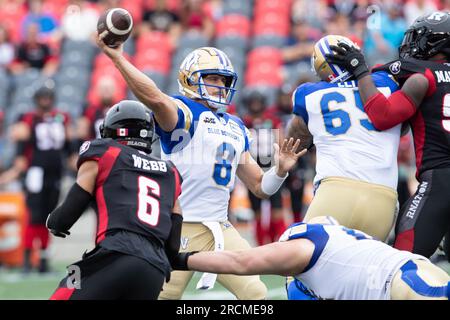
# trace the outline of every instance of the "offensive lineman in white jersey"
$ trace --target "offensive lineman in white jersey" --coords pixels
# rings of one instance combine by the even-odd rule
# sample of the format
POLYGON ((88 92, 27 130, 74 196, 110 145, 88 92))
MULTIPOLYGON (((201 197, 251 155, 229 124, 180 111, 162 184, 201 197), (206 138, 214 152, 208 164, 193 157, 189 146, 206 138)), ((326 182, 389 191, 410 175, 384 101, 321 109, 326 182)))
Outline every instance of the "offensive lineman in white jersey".
POLYGON ((450 291, 450 276, 444 271, 422 256, 393 248, 382 242, 373 238, 362 232, 339 225, 335 219, 330 216, 319 216, 311 219, 310 223, 296 223, 290 226, 281 237, 279 242, 240 251, 204 252, 191 252, 179 254, 176 268, 219 273, 230 273, 243 275, 256 274, 272 274, 284 276, 292 276, 306 284, 309 289, 309 294, 319 299, 356 300, 370 300, 449 299, 450 291))
MULTIPOLYGON (((327 63, 324 56, 331 51, 329 46, 342 41, 351 45, 356 46, 350 39, 341 36, 329 35, 316 42, 312 58, 312 67, 323 81, 315 83, 306 83, 298 87, 293 95, 294 113, 296 115, 290 125, 289 136, 300 137, 304 143, 315 144, 317 153, 316 174, 314 179, 315 195, 305 217, 305 222, 316 216, 331 215, 346 227, 358 229, 383 241, 386 239, 394 223, 397 198, 397 156, 400 134, 400 125, 385 131, 377 131, 369 120, 364 110, 358 90, 357 81, 351 79, 351 74, 335 65, 327 63)), ((375 84, 386 97, 398 89, 398 84, 386 73, 380 72, 372 74, 375 84)))
MULTIPOLYGON (((275 167, 264 173, 249 153, 250 138, 247 130, 240 119, 218 110, 229 105, 234 94, 237 76, 229 59, 222 51, 211 47, 205 47, 195 50, 187 56, 180 67, 178 80, 181 96, 170 97, 160 91, 154 82, 125 59, 122 54, 122 45, 115 49, 107 47, 99 36, 97 44, 112 60, 137 98, 153 111, 157 133, 161 138, 162 158, 170 160, 175 164, 182 177, 182 194, 179 199, 184 218, 181 239, 181 251, 234 250, 250 248, 247 241, 241 237, 228 220, 228 206, 230 190, 233 186, 236 174, 257 197, 268 198, 277 191, 298 159, 306 150, 295 153, 301 141, 284 141, 283 145, 275 153, 275 167)), ((220 275, 204 273, 196 288, 209 289, 214 285, 216 279, 239 299, 265 299, 267 289, 258 276, 239 277, 234 275, 220 275)), ((160 299, 180 299, 193 274, 192 271, 178 272, 171 273, 171 279, 164 287, 160 299)))

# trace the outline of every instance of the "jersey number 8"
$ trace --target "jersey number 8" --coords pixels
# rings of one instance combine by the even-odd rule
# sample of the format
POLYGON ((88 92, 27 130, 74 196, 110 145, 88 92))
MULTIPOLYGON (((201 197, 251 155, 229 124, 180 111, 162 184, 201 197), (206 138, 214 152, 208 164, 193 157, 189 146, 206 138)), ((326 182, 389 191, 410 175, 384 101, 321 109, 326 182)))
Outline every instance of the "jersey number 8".
POLYGON ((216 162, 214 165, 213 178, 215 182, 219 185, 223 186, 227 186, 231 180, 231 176, 232 162, 236 156, 236 152, 234 148, 231 144, 227 143, 222 143, 218 148, 216 154, 216 162))

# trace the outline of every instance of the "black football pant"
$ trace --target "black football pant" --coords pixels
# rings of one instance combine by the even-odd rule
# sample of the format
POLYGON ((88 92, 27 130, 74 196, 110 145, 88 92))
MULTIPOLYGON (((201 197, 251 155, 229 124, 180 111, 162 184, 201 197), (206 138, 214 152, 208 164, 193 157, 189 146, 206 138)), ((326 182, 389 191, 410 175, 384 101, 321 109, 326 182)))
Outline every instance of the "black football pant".
POLYGON ((450 222, 450 168, 427 170, 419 177, 420 183, 414 195, 413 194, 401 209, 396 226, 396 237, 394 247, 398 249, 410 251, 424 256, 429 257, 435 252, 445 234, 449 230, 450 222))
POLYGON ((165 278, 163 272, 143 259, 98 247, 81 260, 73 265, 68 267, 69 275, 62 280, 50 300, 115 300, 119 299, 128 300, 156 300, 162 288, 165 278))

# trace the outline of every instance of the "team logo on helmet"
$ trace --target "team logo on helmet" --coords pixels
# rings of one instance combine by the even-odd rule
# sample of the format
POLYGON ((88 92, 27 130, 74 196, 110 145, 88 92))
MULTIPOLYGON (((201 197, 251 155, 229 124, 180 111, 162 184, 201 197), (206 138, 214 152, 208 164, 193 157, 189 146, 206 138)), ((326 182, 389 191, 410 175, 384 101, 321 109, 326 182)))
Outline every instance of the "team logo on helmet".
MULTIPOLYGON (((326 54, 333 53, 329 45, 336 45, 342 41, 350 46, 359 47, 349 39, 345 37, 337 35, 329 35, 320 39, 314 46, 313 53, 311 59, 312 70, 321 80, 332 83, 343 82, 349 79, 352 75, 351 73, 335 64, 328 63, 326 59, 326 54)), ((356 59, 350 63, 356 63, 356 65, 360 62, 356 59)))
POLYGON ((438 24, 443 22, 447 20, 448 18, 448 14, 444 12, 434 12, 427 16, 426 19, 430 24, 438 24))
POLYGON ((401 61, 397 61, 393 63, 389 66, 389 70, 391 71, 391 73, 395 75, 400 73, 401 67, 401 61))

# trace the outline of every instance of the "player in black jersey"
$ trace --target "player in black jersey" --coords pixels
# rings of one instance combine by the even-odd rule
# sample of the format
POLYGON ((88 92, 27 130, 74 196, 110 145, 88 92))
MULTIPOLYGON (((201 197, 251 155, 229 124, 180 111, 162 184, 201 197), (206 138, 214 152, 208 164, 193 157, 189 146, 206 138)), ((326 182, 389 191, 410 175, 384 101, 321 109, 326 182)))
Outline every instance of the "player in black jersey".
POLYGON ((149 155, 154 134, 154 125, 151 115, 141 103, 134 101, 121 101, 108 111, 101 129, 102 139, 85 142, 80 149, 77 180, 69 192, 64 202, 51 213, 47 221, 47 226, 54 235, 64 237, 69 234, 69 230, 91 202, 98 216, 98 224, 95 249, 84 255, 82 260, 69 267, 69 272, 75 272, 63 279, 51 299, 157 299, 165 279, 171 273, 170 260, 177 255, 179 249, 182 219, 181 211, 177 199, 181 191, 181 177, 171 162, 163 161, 149 155))
POLYGON ((417 19, 406 32, 399 50, 400 59, 373 70, 377 71, 382 70, 387 71, 399 82, 401 89, 387 98, 379 92, 374 85, 362 53, 356 48, 352 48, 342 43, 332 48, 336 53, 328 55, 331 61, 353 73, 358 80, 361 95, 366 113, 377 129, 383 130, 408 120, 413 132, 414 139, 417 171, 416 176, 420 184, 415 193, 402 208, 396 226, 396 237, 394 247, 407 250, 429 257, 434 253, 450 224, 450 199, 449 195, 450 175, 450 14, 446 12, 434 12, 417 19))
POLYGON ((34 93, 35 109, 21 115, 17 123, 12 126, 12 137, 17 143, 15 160, 12 167, 0 175, 0 185, 8 183, 20 177, 23 177, 23 192, 25 193, 27 213, 27 221, 24 232, 24 272, 28 273, 32 269, 31 260, 31 253, 36 244, 35 240, 38 240, 40 252, 39 272, 48 272, 47 250, 49 243, 49 234, 45 224, 48 215, 57 205, 60 193, 60 187, 65 165, 67 159, 72 170, 75 170, 76 150, 72 143, 72 135, 70 131, 70 118, 67 113, 56 110, 54 103, 54 85, 53 81, 48 81, 34 93))

